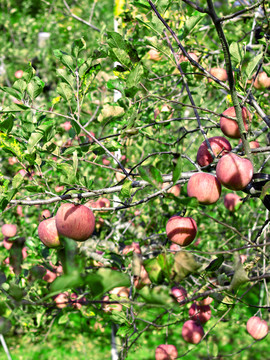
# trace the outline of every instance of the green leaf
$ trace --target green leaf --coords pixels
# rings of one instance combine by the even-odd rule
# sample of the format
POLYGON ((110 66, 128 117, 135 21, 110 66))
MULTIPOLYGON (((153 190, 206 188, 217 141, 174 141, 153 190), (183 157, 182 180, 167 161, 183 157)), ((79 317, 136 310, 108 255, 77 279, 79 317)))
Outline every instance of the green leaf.
POLYGON ((69 313, 67 313, 63 314, 60 318, 59 317, 58 324, 66 324, 69 320, 69 313))
POLYGON ((16 90, 20 93, 23 94, 27 87, 27 82, 25 80, 21 79, 20 79, 16 81, 15 82, 12 87, 12 88, 16 90))
POLYGON ((78 158, 77 151, 74 151, 73 156, 73 169, 75 174, 77 173, 78 167, 78 158))
POLYGON ((101 268, 95 273, 89 274, 86 279, 86 282, 90 288, 95 299, 114 288, 122 286, 125 287, 130 287, 130 280, 128 275, 117 271, 106 268, 101 268))
POLYGON ((1 131, 7 134, 12 130, 14 123, 14 118, 12 114, 11 114, 7 116, 3 119, 4 120, 0 122, 0 131, 1 131))
POLYGON ((62 82, 60 83, 59 83, 56 90, 59 95, 64 99, 69 102, 72 98, 73 96, 73 92, 71 88, 67 83, 62 82))
POLYGON ((0 148, 2 148, 5 150, 7 150, 14 154, 18 159, 22 160, 24 156, 24 148, 23 144, 17 141, 13 136, 2 133, 0 133, 0 148))
POLYGON ((41 92, 42 94, 43 89, 45 85, 45 84, 39 77, 35 76, 30 82, 27 86, 27 92, 31 98, 31 99, 35 99, 41 92))
POLYGON ((126 82, 126 86, 129 88, 134 87, 138 87, 139 84, 143 76, 144 72, 143 66, 141 64, 137 64, 137 66, 131 70, 130 74, 129 74, 126 82))
POLYGON ((241 257, 237 256, 236 264, 234 269, 235 271, 232 280, 230 284, 230 291, 237 289, 242 285, 248 282, 249 282, 249 278, 244 268, 240 258, 241 257))
POLYGON ((16 98, 17 99, 21 100, 23 98, 23 94, 19 92, 16 89, 8 87, 0 87, 1 90, 16 98))
POLYGON ((205 269, 205 271, 212 272, 218 270, 219 268, 222 264, 224 260, 224 256, 222 255, 218 255, 217 258, 212 261, 211 262, 205 269))
POLYGON ((245 75, 246 73, 247 78, 250 78, 253 73, 255 69, 259 63, 262 57, 262 54, 260 54, 258 55, 251 59, 251 60, 248 64, 245 70, 245 75))
POLYGON ((65 69, 58 69, 56 70, 57 76, 58 76, 62 78, 62 80, 63 80, 68 84, 69 84, 72 89, 73 89, 74 78, 72 74, 70 73, 65 69))
POLYGON ((189 17, 185 22, 184 29, 181 34, 180 37, 181 40, 183 40, 186 36, 191 34, 195 28, 201 21, 206 15, 207 14, 201 14, 197 11, 195 11, 193 16, 189 17))
POLYGON ((22 173, 17 173, 12 180, 12 185, 13 189, 16 189, 20 187, 24 181, 24 177, 20 174, 22 173))
POLYGON ((101 112, 98 117, 98 121, 100 121, 100 122, 111 117, 113 117, 117 118, 123 116, 125 113, 125 109, 117 105, 105 104, 103 107, 101 112))
POLYGON ((137 292, 144 298, 147 303, 153 304, 168 305, 173 303, 173 299, 170 295, 170 289, 166 286, 157 286, 153 288, 152 289, 146 286, 137 292))
POLYGON ((132 182, 127 180, 126 180, 123 185, 120 193, 124 198, 130 198, 132 190, 132 182))
POLYGON ((60 50, 57 49, 53 51, 53 52, 56 58, 57 58, 61 61, 63 65, 67 67, 73 72, 73 70, 75 67, 74 60, 72 56, 60 50))
POLYGON ((34 76, 35 74, 35 69, 33 68, 31 63, 29 63, 27 67, 23 70, 23 80, 25 80, 27 84, 29 83, 34 76))
POLYGON ((84 280, 81 275, 78 271, 74 271, 74 272, 67 275, 63 275, 56 278, 50 287, 50 293, 52 294, 62 292, 69 289, 73 289, 81 286, 84 284, 84 280))
POLYGON ((86 43, 84 39, 82 38, 75 40, 72 45, 72 55, 76 58, 77 58, 79 54, 82 50, 86 49, 86 43))
POLYGON ((126 51, 122 49, 118 48, 112 48, 111 50, 114 55, 116 58, 120 63, 122 65, 126 67, 129 67, 130 63, 130 59, 126 51))
POLYGON ((121 93, 123 96, 125 92, 124 89, 124 85, 122 81, 118 79, 110 79, 107 83, 107 88, 110 89, 115 89, 121 92, 121 93))
POLYGON ((151 259, 145 260, 143 264, 145 268, 152 283, 158 284, 162 282, 164 278, 162 271, 161 266, 159 263, 158 258, 153 258, 151 259))
POLYGON ((194 256, 190 253, 182 250, 182 251, 177 252, 174 257, 174 263, 171 274, 171 278, 176 282, 179 282, 189 275, 193 273, 197 272, 200 267, 200 266, 195 260, 194 256))
POLYGON ((23 104, 16 104, 14 103, 9 106, 2 109, 1 110, 0 108, 1 112, 5 113, 14 112, 20 112, 25 110, 29 110, 29 106, 27 106, 23 104))
POLYGON ((150 171, 152 176, 155 181, 156 184, 160 184, 164 182, 163 181, 162 175, 159 169, 154 166, 150 166, 150 171))
POLYGON ((182 159, 181 155, 180 155, 177 160, 175 166, 173 170, 173 177, 172 179, 174 185, 181 177, 182 171, 182 159))
POLYGON ((107 32, 107 44, 112 48, 116 48, 124 50, 127 50, 127 45, 125 41, 121 35, 119 33, 115 32, 107 32))
POLYGON ((233 60, 238 63, 238 64, 242 62, 244 55, 244 51, 241 44, 237 42, 232 42, 229 49, 233 60))
POLYGON ((139 173, 142 179, 148 182, 156 188, 157 188, 156 184, 153 182, 148 170, 148 169, 145 168, 141 166, 138 170, 139 170, 139 173))
POLYGON ((54 122, 51 120, 49 120, 38 126, 34 131, 30 137, 29 141, 28 142, 28 149, 30 153, 32 152, 34 147, 42 140, 46 141, 46 139, 50 130, 51 130, 54 125, 54 122))

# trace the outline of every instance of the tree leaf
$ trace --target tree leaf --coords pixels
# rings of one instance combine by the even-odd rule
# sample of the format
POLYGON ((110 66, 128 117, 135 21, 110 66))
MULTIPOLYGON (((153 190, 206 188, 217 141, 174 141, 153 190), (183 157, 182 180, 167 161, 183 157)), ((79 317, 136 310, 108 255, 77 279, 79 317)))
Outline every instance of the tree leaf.
POLYGON ((128 76, 126 83, 126 86, 129 88, 134 87, 138 87, 139 84, 143 76, 144 72, 143 66, 140 64, 136 64, 138 65, 133 68, 128 76))
POLYGON ((258 55, 251 59, 251 60, 247 65, 246 70, 245 68, 245 73, 248 79, 249 78, 250 78, 253 73, 255 69, 259 63, 262 57, 262 54, 260 54, 258 55))

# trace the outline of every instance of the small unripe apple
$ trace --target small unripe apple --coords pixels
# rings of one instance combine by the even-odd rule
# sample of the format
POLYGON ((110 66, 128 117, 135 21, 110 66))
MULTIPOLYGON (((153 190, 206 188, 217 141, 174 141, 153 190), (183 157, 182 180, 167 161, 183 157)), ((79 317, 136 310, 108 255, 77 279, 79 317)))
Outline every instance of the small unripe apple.
POLYGON ((228 210, 232 212, 234 211, 237 204, 241 202, 241 197, 236 194, 232 193, 228 193, 230 194, 226 194, 224 198, 224 205, 228 210))
POLYGON ((262 72, 260 73, 259 73, 255 80, 254 85, 255 88, 259 90, 261 90, 270 87, 270 79, 267 75, 266 72, 262 72))
POLYGON ((70 203, 66 203, 61 205, 57 212, 55 217, 56 223, 56 227, 59 233, 67 237, 77 241, 85 241, 91 236, 94 231, 95 227, 95 218, 93 212, 87 207, 83 205, 75 205, 70 203))
POLYGON ((201 172, 193 175, 190 178, 187 185, 187 190, 188 196, 192 197, 196 197, 199 202, 206 205, 213 204, 219 199, 221 192, 221 185, 218 179, 213 175, 201 172))
MULTIPOLYGON (((223 137, 219 136, 218 136, 213 137, 208 139, 211 146, 213 152, 215 156, 222 156, 226 153, 231 151, 231 146, 228 140, 223 137)), ((206 141, 204 141, 200 146, 197 153, 197 161, 198 163, 201 167, 206 166, 212 163, 214 159, 213 158, 207 146, 206 141)))
POLYGON ((176 348, 174 345, 166 344, 162 344, 158 346, 155 351, 155 360, 173 360, 177 359, 178 355, 178 353, 176 348))
POLYGON ((171 290, 171 294, 176 298, 177 302, 180 302, 186 299, 187 297, 187 292, 183 287, 179 286, 180 287, 173 287, 171 290))
MULTIPOLYGON (((238 124, 236 120, 234 120, 228 119, 222 116, 221 115, 220 122, 220 127, 222 132, 227 136, 231 138, 237 139, 241 137, 238 124)), ((248 111, 246 107, 242 107, 242 117, 245 129, 248 130, 248 127, 247 120, 250 121, 251 119, 251 115, 249 111, 248 111)), ((236 117, 235 107, 231 107, 227 109, 221 114, 232 117, 236 117)))
POLYGON ((46 219, 41 222, 38 227, 38 235, 40 239, 44 245, 50 248, 55 248, 60 246, 61 245, 59 237, 59 234, 57 230, 55 217, 47 219, 46 219))
POLYGON ((1 229, 2 231, 2 233, 5 237, 10 238, 15 236, 17 232, 17 228, 16 225, 12 224, 4 224, 1 229))
POLYGON ((268 325, 266 321, 261 319, 260 317, 254 316, 248 320, 246 327, 248 332, 255 340, 259 340, 265 337, 268 333, 268 325))
POLYGON ((19 79, 23 77, 23 70, 17 70, 14 74, 15 78, 19 79))
POLYGON ((233 153, 230 153, 223 156, 218 162, 216 169, 216 175, 219 181, 227 188, 233 190, 242 190, 251 180, 253 176, 253 166, 251 162, 247 159, 242 158, 237 155, 233 153))
POLYGON ((202 326, 195 321, 193 320, 187 320, 183 325, 182 332, 182 336, 185 341, 192 344, 198 344, 201 340, 204 335, 204 331, 202 326))
MULTIPOLYGON (((209 70, 210 74, 214 76, 221 81, 225 82, 226 80, 227 82, 228 78, 226 70, 222 68, 213 68, 210 71, 209 70)), ((209 81, 214 81, 211 79, 209 79, 209 81)))
MULTIPOLYGON (((172 186, 169 190, 168 188, 167 193, 171 193, 176 196, 179 196, 181 191, 181 186, 179 185, 176 185, 172 186)), ((162 184, 162 189, 163 189, 169 185, 169 183, 167 182, 162 184)))
POLYGON ((166 225, 166 229, 167 237, 173 242, 181 246, 187 246, 193 241, 196 236, 197 230, 197 225, 194 219, 190 217, 172 216, 168 221, 166 225))
POLYGON ((211 310, 209 306, 210 305, 198 305, 197 303, 193 303, 190 308, 189 311, 189 316, 194 320, 198 321, 202 324, 206 323, 211 317, 211 310))

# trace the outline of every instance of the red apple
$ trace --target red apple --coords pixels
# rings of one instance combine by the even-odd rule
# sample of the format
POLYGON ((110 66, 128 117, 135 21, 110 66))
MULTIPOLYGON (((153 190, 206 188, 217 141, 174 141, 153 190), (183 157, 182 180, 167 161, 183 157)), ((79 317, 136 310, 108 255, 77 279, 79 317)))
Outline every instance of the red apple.
POLYGON ((173 345, 166 344, 162 344, 158 346, 155 351, 155 360, 173 360, 177 359, 178 355, 178 353, 176 347, 173 345))
POLYGON ((51 215, 50 211, 47 209, 46 209, 42 211, 41 214, 41 219, 44 219, 45 217, 45 219, 50 217, 51 215))
POLYGON ((12 247, 13 243, 13 241, 9 241, 8 239, 10 238, 4 238, 3 242, 3 246, 8 250, 12 247))
POLYGON ((262 72, 260 73, 259 73, 255 80, 254 85, 255 88, 259 90, 265 89, 270 87, 270 79, 267 75, 266 72, 262 72))
MULTIPOLYGON (((214 76, 221 81, 225 82, 226 80, 227 82, 228 78, 226 70, 222 68, 213 68, 209 71, 210 73, 210 74, 214 76)), ((210 82, 214 80, 210 79, 209 79, 210 82)))
MULTIPOLYGON (((241 137, 237 121, 235 120, 228 119, 222 116, 221 115, 220 122, 220 127, 222 132, 228 137, 236 139, 241 137)), ((247 120, 250 121, 251 119, 251 115, 249 111, 248 111, 246 107, 242 107, 242 117, 244 124, 245 129, 248 130, 248 127, 247 120)), ((227 109, 221 114, 232 117, 236 117, 235 107, 231 107, 227 109)))
MULTIPOLYGON (((179 185, 176 185, 172 186, 169 190, 168 188, 167 193, 171 193, 176 196, 179 196, 181 191, 181 186, 179 185)), ((171 183, 166 182, 162 184, 162 189, 163 189, 169 185, 171 183)))
MULTIPOLYGON (((251 149, 261 148, 260 147, 260 145, 258 141, 257 140, 249 142, 249 145, 251 149)), ((243 143, 242 142, 241 138, 239 141, 239 144, 243 143)))
MULTIPOLYGON (((122 310, 123 306, 121 304, 117 303, 113 303, 111 304, 107 303, 103 303, 102 306, 103 311, 107 313, 114 311, 112 310, 120 312, 122 310)), ((104 296, 102 300, 105 301, 113 301, 111 300, 110 300, 109 296, 105 295, 107 296, 104 296)))
POLYGON ((116 287, 109 291, 110 294, 114 294, 120 297, 123 297, 128 298, 129 296, 129 289, 126 287, 116 287))
POLYGON ((56 301, 56 306, 61 309, 67 306, 68 300, 68 293, 66 292, 62 293, 61 293, 57 295, 54 299, 55 303, 56 301))
POLYGON ((226 194, 224 198, 224 205, 228 210, 232 212, 234 211, 237 204, 240 203, 241 203, 241 197, 236 194, 232 193, 228 193, 230 194, 226 194))
POLYGON ((43 280, 44 280, 49 283, 51 283, 56 279, 57 275, 57 274, 47 269, 46 268, 46 272, 44 276, 43 275, 43 280))
POLYGON ((9 157, 8 159, 8 163, 11 165, 13 165, 18 162, 17 158, 15 157, 9 157))
POLYGON ((70 121, 67 121, 63 123, 62 122, 61 127, 63 127, 65 131, 69 131, 72 127, 72 125, 70 121))
POLYGON ((19 79, 23 77, 23 70, 17 70, 14 74, 15 78, 19 79))
POLYGON ((40 239, 44 245, 50 248, 55 248, 60 246, 61 245, 59 237, 59 234, 57 230, 56 223, 56 218, 54 217, 52 218, 46 219, 41 222, 38 227, 38 235, 40 239))
MULTIPOLYGON (((188 52, 188 54, 193 60, 197 62, 199 61, 198 57, 195 53, 191 52, 188 52)), ((185 62, 189 61, 187 57, 185 57, 182 53, 179 57, 179 62, 182 63, 180 62, 185 62)))
MULTIPOLYGON (((216 136, 208 139, 211 146, 213 152, 216 157, 219 156, 217 155, 222 156, 226 153, 231 151, 232 149, 230 144, 226 138, 220 136, 216 136)), ((205 140, 200 146, 197 153, 197 161, 198 163, 201 167, 206 166, 212 163, 214 159, 213 158, 209 151, 205 140)))
POLYGON ((148 51, 148 53, 150 60, 157 61, 159 61, 161 58, 159 51, 156 50, 156 49, 152 49, 148 51))
POLYGON ((140 276, 136 277, 136 279, 134 281, 134 286, 138 289, 140 289, 147 285, 150 285, 151 283, 151 281, 146 270, 145 269, 143 265, 141 265, 140 276))
POLYGON ((176 298, 177 302, 180 302, 184 300, 188 297, 187 295, 187 291, 182 287, 181 286, 177 287, 173 287, 171 290, 171 294, 176 298))
POLYGON ((230 153, 223 156, 218 162, 216 169, 216 175, 219 181, 227 188, 233 190, 242 190, 251 180, 253 176, 253 166, 251 162, 247 159, 242 158, 237 155, 233 153, 230 153))
POLYGON ((198 305, 197 303, 193 303, 189 310, 189 316, 194 320, 198 321, 202 324, 206 323, 211 317, 211 310, 209 306, 210 305, 198 305))
POLYGON ((21 205, 18 205, 16 211, 19 216, 23 217, 23 209, 21 205))
POLYGON ((197 230, 197 225, 194 219, 190 217, 172 216, 168 221, 166 225, 166 229, 167 237, 173 242, 183 247, 188 245, 193 241, 196 236, 197 230))
POLYGON ((103 165, 108 166, 110 165, 110 160, 105 157, 103 157, 102 160, 103 165))
POLYGON ((173 253, 177 252, 181 250, 181 248, 178 244, 172 243, 174 244, 171 244, 169 248, 172 252, 173 253))
POLYGON ((67 237, 77 241, 85 241, 91 236, 94 231, 95 227, 95 218, 93 212, 87 207, 83 205, 75 205, 70 203, 66 203, 61 205, 57 212, 55 217, 56 223, 56 227, 59 233, 67 237))
POLYGON ((218 179, 213 175, 201 172, 193 175, 190 178, 187 185, 187 190, 188 196, 192 197, 196 197, 198 201, 202 204, 207 204, 205 205, 214 204, 219 199, 221 192, 221 185, 218 179))
POLYGON ((60 192, 64 190, 64 186, 56 186, 55 188, 55 192, 60 192))
POLYGON ((79 310, 86 301, 86 299, 87 298, 83 297, 79 299, 78 300, 78 295, 76 293, 72 293, 70 296, 70 298, 73 308, 74 308, 79 310))
POLYGON ((132 244, 128 245, 125 246, 122 251, 123 255, 125 255, 132 251, 133 252, 138 253, 136 254, 141 254, 141 251, 139 243, 135 242, 132 242, 132 244))
POLYGON ((196 302, 198 304, 196 305, 203 306, 210 305, 212 303, 213 299, 214 298, 212 298, 208 296, 208 297, 205 298, 201 300, 196 302))
POLYGON ((16 225, 10 224, 4 224, 1 229, 2 231, 2 233, 5 237, 10 238, 15 236, 17 232, 17 228, 16 225))
POLYGON ((268 333, 268 325, 266 321, 261 319, 260 317, 254 316, 248 320, 246 327, 247 328, 247 332, 256 340, 259 340, 265 337, 268 333))
POLYGON ((202 326, 195 321, 193 320, 187 320, 183 325, 182 332, 182 336, 185 341, 192 344, 198 344, 201 340, 204 335, 204 331, 202 326))

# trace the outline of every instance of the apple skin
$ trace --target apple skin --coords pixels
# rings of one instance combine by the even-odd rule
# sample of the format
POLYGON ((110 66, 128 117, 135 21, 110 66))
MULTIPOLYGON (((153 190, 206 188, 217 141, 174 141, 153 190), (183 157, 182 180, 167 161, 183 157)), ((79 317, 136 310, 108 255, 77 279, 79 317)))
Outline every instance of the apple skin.
POLYGON ((224 200, 224 206, 231 212, 235 211, 235 208, 238 203, 241 203, 241 197, 236 194, 232 193, 229 193, 225 195, 224 200))
POLYGON ((216 175, 218 179, 221 183, 223 185, 227 188, 233 190, 241 190, 246 187, 251 180, 253 176, 253 166, 251 162, 247 159, 242 158, 237 155, 233 153, 230 153, 223 156, 218 162, 216 169, 216 175))
POLYGON ((174 345, 166 344, 162 344, 158 346, 155 351, 155 360, 173 360, 177 359, 178 355, 178 353, 176 348, 174 345))
POLYGON ((109 291, 110 294, 112 294, 116 295, 120 297, 124 297, 128 298, 129 296, 129 289, 126 287, 116 287, 109 291))
POLYGON ((144 286, 152 284, 151 283, 151 281, 145 268, 142 264, 141 266, 140 275, 139 277, 136 276, 134 280, 134 285, 136 288, 137 289, 142 289, 144 286))
POLYGON ((60 234, 67 237, 77 241, 85 241, 91 236, 94 231, 95 227, 95 218, 93 212, 87 207, 83 205, 76 205, 69 203, 63 203, 59 208, 57 212, 55 217, 56 223, 56 227, 59 233, 60 234))
POLYGON ((159 51, 158 51, 155 49, 150 49, 148 52, 148 53, 150 60, 154 61, 158 61, 162 59, 161 58, 159 51))
POLYGON ((264 89, 270 87, 270 79, 267 75, 266 72, 263 72, 259 73, 255 80, 254 85, 255 88, 259 90, 263 90, 264 89))
POLYGON ((61 127, 63 127, 65 131, 69 131, 72 127, 72 125, 70 121, 67 121, 63 123, 62 122, 61 127))
POLYGON ((202 324, 206 323, 211 317, 211 310, 209 305, 198 305, 197 303, 193 303, 190 308, 189 311, 189 316, 194 320, 198 321, 202 324))
MULTIPOLYGON (((250 149, 255 149, 260 148, 260 145, 258 141, 256 140, 249 142, 250 149)), ((239 141, 239 144, 243 143, 242 142, 241 138, 239 141)))
POLYGON ((23 70, 17 70, 14 74, 15 78, 19 79, 23 77, 23 70))
POLYGON ((201 340, 204 335, 204 331, 202 326, 195 321, 193 320, 187 320, 183 325, 182 332, 182 336, 185 341, 192 344, 198 344, 201 340))
POLYGON ((173 287, 171 290, 171 294, 176 298, 177 302, 180 302, 186 299, 187 297, 187 292, 183 287, 179 286, 180 287, 173 287))
POLYGON ((196 301, 197 305, 202 306, 210 305, 212 303, 213 299, 213 298, 208 296, 208 297, 205 298, 199 301, 196 301))
MULTIPOLYGON (((215 156, 221 155, 222 156, 226 153, 231 151, 232 149, 230 144, 228 140, 223 137, 219 136, 218 136, 213 137, 208 139, 212 149, 215 156)), ((205 140, 200 146, 197 153, 197 161, 198 163, 201 167, 206 166, 212 163, 214 159, 213 158, 209 151, 205 140)))
MULTIPOLYGON (((199 61, 198 57, 195 53, 191 52, 188 52, 188 54, 194 61, 198 63, 199 61)), ((179 57, 179 62, 182 63, 180 62, 185 62, 189 61, 187 57, 185 57, 182 53, 179 57)))
POLYGON ((127 245, 123 248, 122 253, 123 255, 127 255, 129 252, 133 252, 139 254, 141 254, 141 251, 139 243, 135 242, 131 242, 133 243, 129 245, 127 245))
POLYGON ((54 299, 55 303, 56 301, 56 306, 60 309, 65 308, 67 306, 68 302, 68 293, 64 292, 66 293, 61 293, 57 295, 54 299))
POLYGON ((1 229, 2 231, 2 233, 5 237, 10 238, 15 236, 17 232, 17 228, 16 225, 12 224, 4 224, 1 229))
POLYGON ((190 217, 172 216, 168 221, 166 225, 166 229, 167 237, 173 242, 181 246, 187 246, 195 239, 197 232, 197 225, 194 219, 190 217))
POLYGON ((3 246, 8 250, 10 250, 13 244, 13 241, 9 241, 8 239, 10 238, 4 238, 3 242, 3 246))
POLYGON ((219 180, 213 175, 201 172, 193 175, 190 178, 187 185, 187 192, 189 197, 196 197, 199 203, 207 205, 216 203, 220 197, 221 191, 221 185, 219 180))
MULTIPOLYGON (((109 313, 113 311, 118 311, 118 312, 122 311, 123 306, 121 304, 117 303, 110 304, 108 303, 103 303, 102 306, 102 308, 105 313, 109 313)), ((105 295, 107 296, 104 296, 102 300, 105 301, 113 301, 111 300, 110 300, 109 296, 105 295)))
POLYGON ((43 280, 49 283, 51 283, 56 279, 57 275, 57 274, 47 269, 45 269, 46 271, 45 275, 43 276, 43 280))
POLYGON ((56 248, 60 246, 61 245, 59 237, 59 234, 57 230, 55 217, 47 219, 46 219, 41 222, 38 227, 38 235, 40 239, 44 245, 50 248, 56 248))
MULTIPOLYGON (((241 137, 237 121, 235 120, 228 119, 222 116, 220 118, 220 127, 222 132, 227 136, 234 139, 240 139, 241 137)), ((247 118, 250 122, 251 118, 251 115, 249 111, 248 111, 246 107, 242 107, 242 117, 244 124, 245 129, 248 130, 247 118)), ((231 107, 227 109, 221 114, 232 117, 236 117, 235 107, 231 107)))
POLYGON ((268 325, 266 321, 261 319, 260 317, 254 316, 247 321, 246 329, 247 327, 247 332, 256 340, 260 340, 265 337, 268 333, 268 325))
MULTIPOLYGON (((179 185, 175 185, 173 186, 165 192, 173 194, 175 196, 179 196, 181 192, 181 186, 179 185)), ((163 183, 162 185, 162 189, 163 189, 171 183, 165 182, 167 183, 163 183)))
MULTIPOLYGON (((221 81, 225 82, 226 80, 227 82, 228 78, 226 70, 222 68, 213 68, 209 71, 210 73, 210 74, 214 76, 221 81)), ((210 82, 214 80, 210 79, 209 79, 210 82)))

